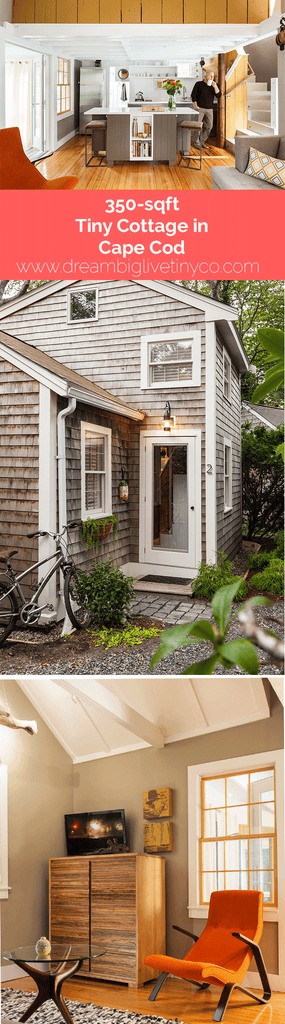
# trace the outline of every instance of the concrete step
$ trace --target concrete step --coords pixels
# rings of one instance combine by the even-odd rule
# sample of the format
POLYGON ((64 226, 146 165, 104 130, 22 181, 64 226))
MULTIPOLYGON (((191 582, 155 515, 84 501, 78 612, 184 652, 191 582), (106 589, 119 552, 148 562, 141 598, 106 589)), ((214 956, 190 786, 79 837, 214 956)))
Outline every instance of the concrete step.
POLYGON ((133 581, 133 589, 137 592, 142 592, 160 594, 164 594, 176 596, 181 596, 187 598, 192 596, 192 587, 190 582, 184 585, 179 585, 175 584, 175 576, 173 579, 173 583, 159 583, 159 576, 157 582, 153 583, 149 582, 144 582, 140 577, 133 581))

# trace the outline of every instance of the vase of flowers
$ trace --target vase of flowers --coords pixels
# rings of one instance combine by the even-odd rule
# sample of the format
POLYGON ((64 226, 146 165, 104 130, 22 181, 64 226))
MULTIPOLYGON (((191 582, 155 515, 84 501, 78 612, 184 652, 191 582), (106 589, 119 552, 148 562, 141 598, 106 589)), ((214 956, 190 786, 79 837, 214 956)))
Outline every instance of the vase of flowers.
POLYGON ((168 107, 171 111, 176 108, 175 94, 180 93, 183 86, 180 80, 176 79, 167 79, 163 81, 163 88, 166 89, 168 97, 168 107))

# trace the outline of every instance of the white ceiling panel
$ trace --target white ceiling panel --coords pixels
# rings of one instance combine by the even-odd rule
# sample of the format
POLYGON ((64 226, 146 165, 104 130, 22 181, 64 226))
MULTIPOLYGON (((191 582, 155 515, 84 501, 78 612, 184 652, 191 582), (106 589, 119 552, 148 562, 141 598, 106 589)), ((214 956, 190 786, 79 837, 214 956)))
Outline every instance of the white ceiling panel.
MULTIPOLYGON (((167 743, 241 725, 269 717, 270 711, 267 695, 268 686, 260 678, 232 677, 183 679, 166 677, 141 678, 135 677, 122 678, 90 677, 24 678, 16 680, 18 684, 74 762, 91 759, 149 746, 161 747, 167 743)), ((9 680, 6 680, 6 692, 9 697, 9 680)))

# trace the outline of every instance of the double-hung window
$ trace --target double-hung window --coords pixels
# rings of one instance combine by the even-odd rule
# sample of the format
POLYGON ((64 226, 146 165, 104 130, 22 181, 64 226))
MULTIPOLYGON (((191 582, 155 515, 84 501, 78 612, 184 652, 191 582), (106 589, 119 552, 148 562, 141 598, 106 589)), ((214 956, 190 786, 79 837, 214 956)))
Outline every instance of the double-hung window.
POLYGON ((57 115, 69 112, 71 109, 71 93, 70 70, 70 63, 68 59, 58 57, 57 64, 57 115))
POLYGON ((103 517, 112 513, 111 490, 111 429, 87 423, 81 423, 82 476, 82 519, 103 517))
POLYGON ((256 890, 263 891, 264 903, 269 906, 276 906, 276 819, 275 796, 275 773, 274 764, 266 768, 201 778, 200 900, 201 904, 208 903, 212 891, 228 889, 239 890, 256 890))
POLYGON ((184 387, 195 387, 200 386, 201 374, 201 331, 195 331, 144 336, 141 340, 141 389, 164 389, 184 387))

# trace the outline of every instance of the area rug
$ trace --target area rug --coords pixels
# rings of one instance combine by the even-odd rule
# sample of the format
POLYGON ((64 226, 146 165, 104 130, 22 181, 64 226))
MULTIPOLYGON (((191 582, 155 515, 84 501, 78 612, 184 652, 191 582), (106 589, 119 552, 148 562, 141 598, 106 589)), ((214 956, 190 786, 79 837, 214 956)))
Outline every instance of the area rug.
MULTIPOLYGON (((145 1015, 95 1005, 91 1003, 86 1004, 78 1001, 66 1000, 67 1006, 75 1024, 178 1024, 178 1017, 174 1020, 152 1015, 145 1015)), ((24 1014, 34 997, 31 993, 10 989, 2 989, 2 1005, 3 1013, 10 1021, 19 1021, 20 1017, 24 1014)), ((59 1024, 64 1020, 54 1004, 50 999, 30 1017, 31 1024, 59 1024)))

